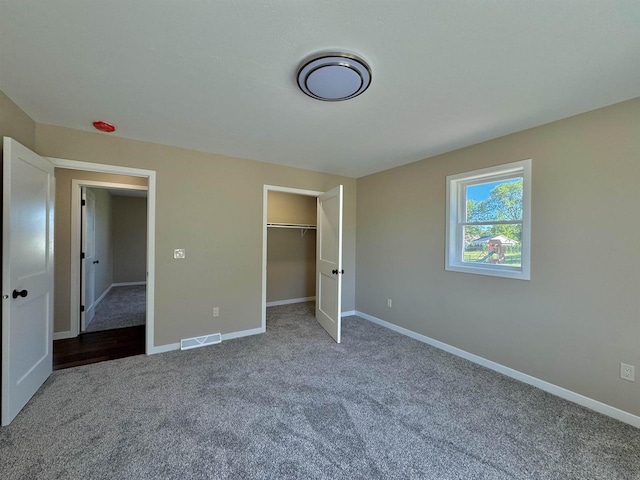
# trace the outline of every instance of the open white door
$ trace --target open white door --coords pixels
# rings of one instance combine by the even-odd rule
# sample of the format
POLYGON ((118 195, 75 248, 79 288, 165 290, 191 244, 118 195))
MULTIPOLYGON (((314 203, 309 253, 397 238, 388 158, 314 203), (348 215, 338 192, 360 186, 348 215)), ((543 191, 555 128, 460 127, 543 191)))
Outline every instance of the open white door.
POLYGON ((54 167, 50 162, 34 153, 11 138, 5 137, 3 145, 3 205, 2 290, 2 392, 1 419, 2 425, 8 425, 15 417, 52 372, 53 322, 53 239, 54 167))
POLYGON ((340 185, 321 195, 318 199, 317 228, 316 283, 316 319, 336 342, 340 344, 341 338, 341 276, 343 272, 342 267, 342 227, 343 205, 343 186, 340 185))
POLYGON ((84 331, 93 319, 95 315, 95 274, 96 264, 100 262, 96 259, 95 246, 95 194, 85 187, 82 187, 82 198, 81 215, 82 221, 81 232, 81 247, 82 251, 81 266, 81 331, 84 331))

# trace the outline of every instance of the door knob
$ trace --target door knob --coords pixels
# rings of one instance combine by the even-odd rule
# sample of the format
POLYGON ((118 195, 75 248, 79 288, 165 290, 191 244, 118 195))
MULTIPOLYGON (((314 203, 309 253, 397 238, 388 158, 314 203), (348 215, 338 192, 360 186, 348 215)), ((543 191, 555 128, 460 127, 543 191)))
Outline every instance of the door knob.
POLYGON ((13 291, 12 295, 13 299, 17 299, 19 297, 23 297, 23 298, 27 297, 28 293, 28 292, 26 289, 21 291, 15 290, 13 291))
POLYGON ((99 260, 95 260, 94 259, 93 264, 99 264, 99 260))
POLYGON ((344 270, 343 268, 340 272, 336 269, 334 269, 333 271, 332 269, 332 274, 336 274, 341 273, 339 274, 344 274, 344 270))

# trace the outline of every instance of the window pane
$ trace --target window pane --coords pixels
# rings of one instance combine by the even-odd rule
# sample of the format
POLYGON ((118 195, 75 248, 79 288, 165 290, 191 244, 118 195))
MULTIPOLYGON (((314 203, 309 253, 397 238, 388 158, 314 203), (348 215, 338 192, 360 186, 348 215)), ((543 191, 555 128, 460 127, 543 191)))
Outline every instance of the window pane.
POLYGON ((449 271, 460 272, 524 280, 530 280, 530 206, 531 159, 447 176, 447 202, 448 214, 446 230, 447 234, 445 265, 445 269, 449 271))
POLYGON ((482 222, 499 221, 522 220, 523 204, 522 200, 523 186, 523 177, 517 177, 504 180, 465 186, 466 213, 465 218, 465 222, 482 222))
POLYGON ((463 226, 464 243, 462 261, 466 263, 478 263, 512 267, 521 267, 522 229, 522 224, 500 224, 502 225, 463 226))

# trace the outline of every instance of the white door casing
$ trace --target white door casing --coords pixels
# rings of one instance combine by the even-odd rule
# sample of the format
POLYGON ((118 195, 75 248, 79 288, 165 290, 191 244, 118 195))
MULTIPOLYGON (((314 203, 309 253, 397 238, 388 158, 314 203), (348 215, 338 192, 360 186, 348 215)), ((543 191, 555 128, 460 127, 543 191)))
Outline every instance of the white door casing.
POLYGON ((316 279, 316 319, 337 343, 341 343, 341 288, 343 271, 342 266, 342 237, 343 203, 343 186, 339 185, 318 197, 317 230, 316 279))
POLYGON ((95 315, 95 273, 97 258, 96 260, 95 241, 95 194, 83 186, 82 188, 82 252, 85 254, 81 260, 81 304, 85 309, 80 313, 81 319, 81 331, 84 331, 93 319, 95 315))
POLYGON ((52 372, 53 300, 53 223, 55 187, 54 168, 51 162, 37 155, 13 139, 5 137, 3 142, 3 215, 2 316, 2 394, 1 417, 2 425, 8 425, 15 417, 52 372))

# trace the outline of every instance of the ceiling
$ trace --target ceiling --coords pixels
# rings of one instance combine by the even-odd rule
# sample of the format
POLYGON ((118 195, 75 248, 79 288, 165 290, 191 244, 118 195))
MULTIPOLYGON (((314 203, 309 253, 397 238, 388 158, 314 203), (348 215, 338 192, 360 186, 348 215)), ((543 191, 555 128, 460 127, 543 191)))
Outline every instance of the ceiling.
POLYGON ((5 0, 0 3, 0 89, 37 122, 93 131, 91 122, 98 119, 115 123, 118 136, 314 170, 358 177, 640 96, 640 1, 586 0, 415 0, 209 0, 56 0, 5 0), (363 95, 345 102, 324 103, 301 94, 294 79, 299 63, 310 54, 328 49, 355 52, 370 62, 373 83, 363 95))

